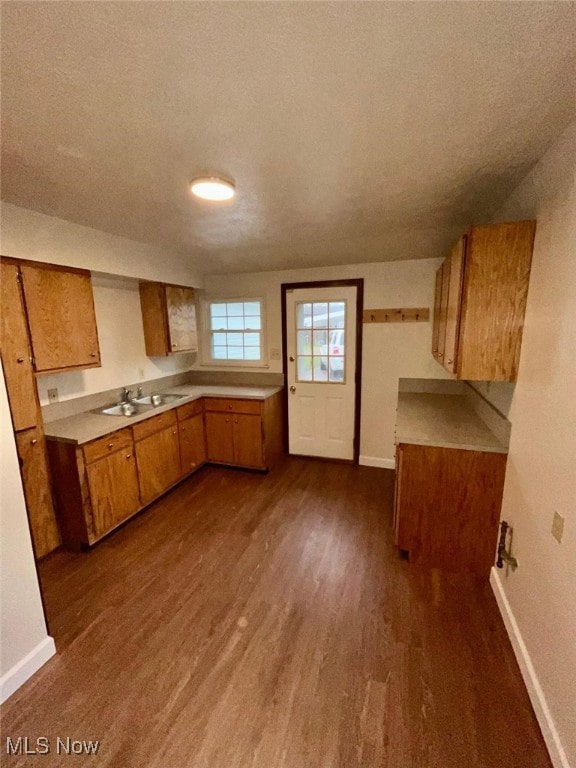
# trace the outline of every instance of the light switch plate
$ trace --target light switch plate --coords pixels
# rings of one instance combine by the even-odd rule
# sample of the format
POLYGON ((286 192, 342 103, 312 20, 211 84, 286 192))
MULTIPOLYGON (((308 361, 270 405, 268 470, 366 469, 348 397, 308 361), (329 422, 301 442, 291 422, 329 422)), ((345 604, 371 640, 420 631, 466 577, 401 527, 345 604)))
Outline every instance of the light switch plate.
POLYGON ((281 351, 278 349, 271 349, 270 352, 270 359, 273 360, 280 360, 281 356, 281 351))
POLYGON ((552 526, 551 530, 554 537, 558 543, 561 543, 563 535, 564 527, 564 517, 555 511, 553 517, 552 526))
POLYGON ((48 389, 47 393, 48 395, 48 399, 50 403, 54 403, 59 402, 59 396, 58 389, 56 388, 51 388, 53 389, 48 389))

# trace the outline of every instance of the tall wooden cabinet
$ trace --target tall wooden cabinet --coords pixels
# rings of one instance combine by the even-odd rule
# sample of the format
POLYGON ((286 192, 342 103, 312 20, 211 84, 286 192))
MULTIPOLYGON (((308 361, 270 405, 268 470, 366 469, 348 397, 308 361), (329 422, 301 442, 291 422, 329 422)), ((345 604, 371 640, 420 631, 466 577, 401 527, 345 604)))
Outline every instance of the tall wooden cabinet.
POLYGON ((0 281, 2 302, 1 321, 1 353, 20 466, 29 522, 35 554, 38 559, 49 553, 61 543, 53 506, 42 422, 36 386, 18 265, 3 260, 0 264, 0 281))
POLYGON ((140 282, 140 297, 146 349, 146 354, 150 356, 165 356, 185 352, 194 352, 198 350, 198 340, 194 291, 192 288, 170 285, 154 282, 140 282))
POLYGON ((90 272, 48 264, 3 258, 0 262, 2 299, 1 310, 1 354, 20 463, 24 492, 36 558, 46 555, 59 545, 60 537, 53 506, 45 442, 35 379, 36 374, 95 367, 101 365, 90 272))
POLYGON ((536 221, 520 221, 472 228, 468 234, 459 240, 443 263, 437 275, 432 350, 434 358, 459 379, 494 381, 515 381, 517 376, 536 221))

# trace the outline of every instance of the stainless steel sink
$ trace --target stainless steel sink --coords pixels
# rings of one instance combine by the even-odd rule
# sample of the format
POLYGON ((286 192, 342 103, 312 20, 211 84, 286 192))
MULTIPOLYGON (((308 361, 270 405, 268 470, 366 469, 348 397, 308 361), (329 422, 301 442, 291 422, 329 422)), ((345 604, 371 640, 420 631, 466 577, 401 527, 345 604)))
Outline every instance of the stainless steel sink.
POLYGON ((185 397, 185 395, 165 393, 153 394, 135 399, 133 402, 143 405, 149 405, 156 407, 172 403, 185 397))
POLYGON ((147 412, 152 409, 152 405, 140 404, 142 403, 129 402, 103 408, 95 412, 101 414, 115 416, 132 416, 147 412))

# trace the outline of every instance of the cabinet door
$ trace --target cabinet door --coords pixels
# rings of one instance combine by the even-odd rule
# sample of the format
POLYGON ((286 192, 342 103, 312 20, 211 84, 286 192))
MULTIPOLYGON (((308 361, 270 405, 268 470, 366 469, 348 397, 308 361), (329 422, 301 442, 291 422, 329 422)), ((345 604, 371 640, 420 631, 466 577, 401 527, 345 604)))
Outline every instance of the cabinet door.
POLYGON ((198 347, 198 341, 196 321, 196 312, 194 300, 194 291, 190 288, 165 285, 166 295, 166 305, 170 346, 170 352, 197 351, 198 347))
POLYGON ((187 474, 195 470, 206 462, 206 451, 204 421, 202 414, 198 414, 188 418, 179 423, 179 435, 180 449, 181 471, 183 475, 187 474))
POLYGON ((456 373, 457 367, 457 358, 461 305, 463 272, 465 248, 465 238, 461 238, 454 246, 448 258, 449 262, 449 277, 445 307, 445 342, 443 362, 444 367, 451 373, 456 373))
POLYGON ((28 332, 18 277, 18 266, 1 262, 0 280, 2 293, 1 318, 1 352, 14 429, 18 431, 36 426, 38 417, 37 410, 37 396, 28 337, 28 332))
POLYGON ((473 380, 496 381, 515 381, 517 377, 536 223, 535 221, 519 221, 471 228, 467 244, 460 335, 458 372, 459 378, 473 380))
POLYGON ((442 276, 441 297, 439 311, 438 334, 438 353, 437 358, 440 363, 444 364, 446 345, 446 327, 448 306, 450 275, 450 261, 447 257, 442 264, 442 276))
POLYGON ((61 543, 55 517, 51 494, 44 437, 41 430, 36 428, 16 433, 16 440, 21 469, 25 498, 36 557, 40 558, 55 549, 61 543))
POLYGON ((145 505, 160 495, 181 477, 177 426, 173 425, 153 434, 135 443, 141 499, 142 504, 145 505))
POLYGON ((232 431, 233 427, 232 421, 233 414, 209 412, 205 413, 206 425, 206 433, 208 460, 221 463, 234 464, 234 447, 232 431))
POLYGON ((470 572, 487 577, 494 560, 506 463, 506 454, 409 444, 403 444, 401 454, 401 466, 397 502, 397 529, 396 542, 399 548, 408 551, 411 562, 455 572, 470 572))
POLYGON ((21 264, 22 281, 36 371, 47 371, 100 366, 100 356, 90 274, 79 270, 75 271, 21 264))
POLYGON ((262 421, 260 416, 243 414, 233 414, 233 433, 234 455, 234 463, 240 466, 260 468, 264 468, 262 429, 262 421))
POLYGON ((442 282, 443 266, 441 265, 436 272, 435 287, 435 294, 434 309, 433 322, 432 353, 434 357, 438 360, 440 327, 440 312, 442 296, 442 282))
POLYGON ((94 533, 97 538, 102 536, 138 510, 140 506, 138 479, 134 455, 132 447, 128 447, 87 465, 86 469, 90 493, 94 523, 94 533))

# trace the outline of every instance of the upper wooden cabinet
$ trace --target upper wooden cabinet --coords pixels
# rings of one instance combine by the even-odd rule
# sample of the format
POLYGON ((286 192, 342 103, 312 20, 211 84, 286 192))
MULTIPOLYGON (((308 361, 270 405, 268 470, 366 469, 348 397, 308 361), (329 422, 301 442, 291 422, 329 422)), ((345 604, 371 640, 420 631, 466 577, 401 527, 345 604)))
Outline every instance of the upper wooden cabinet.
POLYGON ((101 363, 90 273, 86 271, 55 266, 21 262, 20 271, 36 372, 54 372, 77 368, 99 367, 101 363))
POLYGON ((151 282, 140 282, 140 295, 146 350, 147 356, 165 356, 177 353, 198 351, 198 341, 194 289, 151 282))
POLYGON ((536 221, 521 221, 472 228, 468 235, 460 239, 443 263, 437 276, 432 351, 435 358, 450 372, 460 379, 492 381, 515 381, 517 377, 536 221))

